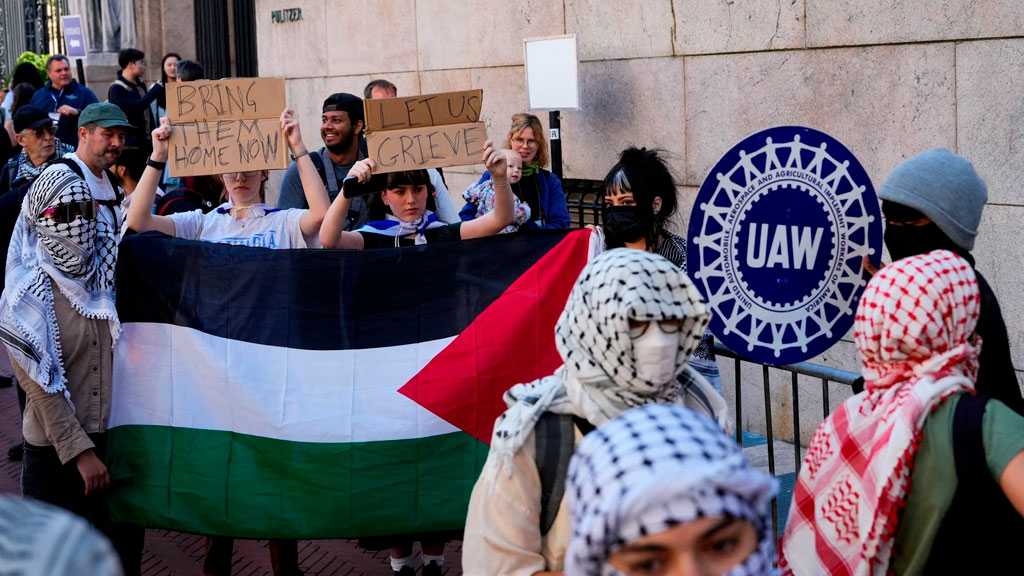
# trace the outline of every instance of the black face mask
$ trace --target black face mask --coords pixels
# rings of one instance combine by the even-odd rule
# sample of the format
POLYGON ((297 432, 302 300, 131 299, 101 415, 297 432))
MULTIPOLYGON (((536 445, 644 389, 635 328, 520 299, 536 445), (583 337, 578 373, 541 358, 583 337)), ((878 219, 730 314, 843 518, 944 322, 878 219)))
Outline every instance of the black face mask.
POLYGON ((603 206, 602 215, 603 221, 602 228, 605 235, 607 248, 615 248, 624 247, 627 242, 634 242, 644 239, 651 240, 653 233, 653 220, 652 215, 641 210, 636 206, 614 206, 607 204, 603 206))
POLYGON ((923 226, 893 225, 887 225, 884 234, 884 242, 893 261, 920 254, 924 254, 936 250, 947 250, 962 255, 965 251, 954 243, 934 222, 923 226))

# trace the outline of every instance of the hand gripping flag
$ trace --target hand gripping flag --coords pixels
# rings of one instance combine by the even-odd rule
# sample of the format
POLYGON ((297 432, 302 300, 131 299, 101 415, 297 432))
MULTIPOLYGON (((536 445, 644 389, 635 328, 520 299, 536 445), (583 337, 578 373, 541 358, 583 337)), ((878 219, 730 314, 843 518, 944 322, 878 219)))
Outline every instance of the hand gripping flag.
POLYGON ((151 527, 252 538, 326 538, 401 534, 462 528, 469 495, 484 460, 494 419, 505 408, 500 396, 507 387, 551 373, 561 362, 554 345, 554 326, 588 253, 589 232, 557 232, 489 238, 400 249, 359 251, 271 250, 187 241, 147 234, 126 238, 119 251, 117 297, 123 333, 116 346, 108 458, 114 486, 109 498, 115 518, 151 527))

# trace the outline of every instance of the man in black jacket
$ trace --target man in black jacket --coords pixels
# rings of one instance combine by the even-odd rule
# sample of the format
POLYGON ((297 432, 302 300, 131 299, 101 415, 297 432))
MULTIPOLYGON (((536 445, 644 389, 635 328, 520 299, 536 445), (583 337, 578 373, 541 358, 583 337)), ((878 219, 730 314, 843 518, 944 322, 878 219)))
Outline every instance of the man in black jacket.
MULTIPOLYGON (((952 251, 964 258, 974 266, 975 262, 971 254, 984 206, 987 200, 987 187, 969 161, 945 149, 932 149, 906 160, 895 168, 883 184, 879 192, 886 224, 885 243, 893 261, 939 249, 952 251)), ((992 289, 981 273, 975 270, 981 295, 981 310, 976 332, 981 338, 982 343, 976 387, 978 393, 999 400, 1020 414, 1024 414, 1024 403, 1013 366, 1007 331, 998 301, 992 289)))
POLYGON ((108 100, 122 109, 133 128, 128 134, 127 147, 139 147, 147 150, 151 148, 149 134, 156 125, 155 102, 165 88, 159 83, 155 83, 148 91, 144 82, 145 66, 145 53, 133 48, 122 49, 118 55, 120 70, 117 75, 117 80, 109 87, 108 100))

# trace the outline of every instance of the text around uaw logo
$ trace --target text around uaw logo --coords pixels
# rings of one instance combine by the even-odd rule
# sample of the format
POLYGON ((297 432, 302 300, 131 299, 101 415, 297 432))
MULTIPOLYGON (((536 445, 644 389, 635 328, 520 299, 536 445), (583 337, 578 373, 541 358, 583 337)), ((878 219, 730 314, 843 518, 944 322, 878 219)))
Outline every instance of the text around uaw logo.
POLYGON ((787 364, 802 361, 826 351, 850 329, 866 280, 862 270, 864 255, 878 266, 882 248, 882 225, 879 203, 866 171, 846 147, 825 133, 805 127, 790 126, 767 129, 750 136, 729 150, 712 169, 700 188, 689 222, 687 264, 692 277, 712 309, 711 330, 727 347, 749 359, 770 364, 787 364))

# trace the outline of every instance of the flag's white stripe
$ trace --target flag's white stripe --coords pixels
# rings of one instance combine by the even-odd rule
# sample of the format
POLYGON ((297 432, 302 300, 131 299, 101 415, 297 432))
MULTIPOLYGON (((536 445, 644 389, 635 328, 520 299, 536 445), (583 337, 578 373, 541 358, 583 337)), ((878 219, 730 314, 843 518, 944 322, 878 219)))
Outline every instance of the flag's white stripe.
POLYGON ((153 323, 126 323, 115 349, 113 402, 110 426, 138 424, 230 431, 283 440, 334 443, 421 438, 454 432, 458 430, 397 391, 455 338, 384 348, 332 351, 312 351, 263 345, 231 340, 176 325, 153 323))

